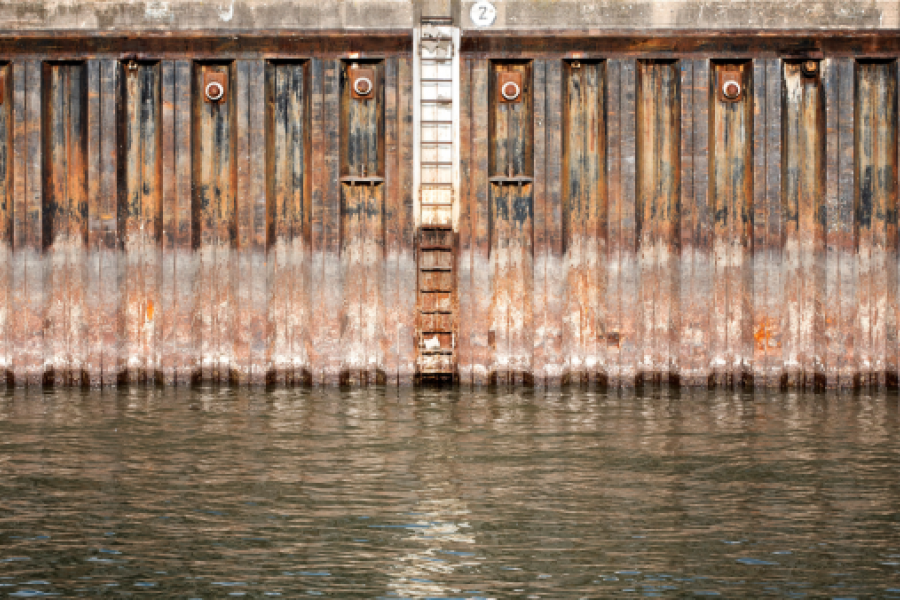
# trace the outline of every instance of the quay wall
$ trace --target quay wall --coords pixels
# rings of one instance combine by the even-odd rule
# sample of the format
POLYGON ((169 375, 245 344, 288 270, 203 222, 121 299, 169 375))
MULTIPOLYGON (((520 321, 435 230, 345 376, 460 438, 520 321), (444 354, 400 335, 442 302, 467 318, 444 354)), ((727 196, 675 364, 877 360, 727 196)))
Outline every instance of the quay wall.
POLYGON ((473 385, 641 384, 823 388, 897 385, 900 371, 900 264, 898 260, 898 193, 900 13, 896 2, 495 2, 496 18, 488 28, 474 25, 469 2, 207 3, 205 2, 0 2, 0 319, 0 374, 9 386, 221 383, 291 385, 409 385, 432 378, 473 385), (421 79, 417 73, 419 22, 429 16, 457 26, 452 132, 458 151, 452 206, 440 224, 426 216, 421 177, 421 79), (502 95, 509 80, 522 92, 512 100, 502 95), (372 81, 372 91, 360 94, 359 77, 372 81))

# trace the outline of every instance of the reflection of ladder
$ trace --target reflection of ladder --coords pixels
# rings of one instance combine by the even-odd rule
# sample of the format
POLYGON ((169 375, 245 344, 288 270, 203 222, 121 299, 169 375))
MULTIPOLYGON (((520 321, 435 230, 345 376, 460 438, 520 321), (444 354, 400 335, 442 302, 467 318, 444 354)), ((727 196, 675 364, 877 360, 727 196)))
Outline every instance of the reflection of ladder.
POLYGON ((449 18, 423 18, 420 51, 419 155, 420 159, 420 225, 417 242, 418 278, 418 349, 417 372, 420 380, 445 380, 453 378, 456 363, 454 330, 455 280, 454 234, 452 230, 454 157, 453 29, 449 18))
POLYGON ((419 352, 417 369, 421 379, 451 379, 455 370, 455 341, 454 330, 455 282, 452 226, 446 225, 424 225, 419 229, 418 244, 418 303, 419 315, 418 332, 419 352))

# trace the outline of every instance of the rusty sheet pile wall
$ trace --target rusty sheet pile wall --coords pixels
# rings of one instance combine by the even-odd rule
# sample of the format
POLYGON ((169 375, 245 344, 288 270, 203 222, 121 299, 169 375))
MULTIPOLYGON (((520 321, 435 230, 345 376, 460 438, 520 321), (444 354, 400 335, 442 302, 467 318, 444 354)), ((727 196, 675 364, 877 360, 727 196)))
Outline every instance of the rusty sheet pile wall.
POLYGON ((898 335, 897 174, 897 61, 892 59, 816 58, 697 59, 571 58, 494 58, 481 47, 463 64, 462 181, 459 232, 459 379, 476 384, 529 381, 541 386, 575 381, 627 386, 642 382, 810 388, 897 384, 898 335), (500 72, 515 69, 523 74, 527 98, 513 106, 496 94, 500 72))
POLYGON ((416 61, 407 34, 363 43, 287 42, 157 41, 144 53, 127 52, 110 40, 79 50, 73 41, 0 46, 8 58, 0 64, 0 368, 8 385, 107 385, 123 383, 411 384, 427 375, 467 384, 561 385, 565 383, 631 386, 644 382, 707 386, 825 387, 896 386, 900 369, 900 264, 898 260, 898 48, 856 56, 851 43, 791 54, 746 42, 746 53, 712 52, 702 40, 683 52, 658 51, 639 41, 590 41, 592 52, 572 52, 578 40, 539 42, 474 38, 464 43, 451 101, 459 103, 459 175, 450 224, 418 223, 415 142, 416 61))
POLYGON ((412 383, 415 366, 415 268, 411 162, 400 150, 412 146, 412 84, 409 51, 353 61, 330 56, 288 58, 106 59, 16 58, 0 67, 3 86, 0 114, 0 359, 7 384, 96 385, 135 382, 184 383, 194 381, 301 383, 412 383), (371 98, 352 100, 347 71, 358 63, 375 74, 371 98))

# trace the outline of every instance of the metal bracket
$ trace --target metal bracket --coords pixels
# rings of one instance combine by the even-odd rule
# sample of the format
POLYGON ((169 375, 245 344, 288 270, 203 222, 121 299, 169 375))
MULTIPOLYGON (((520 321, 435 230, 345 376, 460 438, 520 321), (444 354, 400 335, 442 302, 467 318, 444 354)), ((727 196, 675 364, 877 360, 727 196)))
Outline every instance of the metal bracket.
POLYGON ((523 100, 524 89, 522 73, 517 71, 502 71, 498 73, 497 82, 497 89, 498 99, 500 103, 521 103, 523 100))
POLYGON ((524 184, 529 184, 533 182, 533 178, 529 176, 523 176, 495 176, 489 177, 489 182, 501 185, 513 185, 520 186, 524 184))
POLYGON ((365 185, 374 186, 384 182, 384 177, 366 177, 344 176, 340 178, 340 183, 347 183, 351 185, 365 185))
POLYGON ((733 103, 741 101, 745 94, 743 75, 741 71, 731 70, 722 70, 718 72, 717 95, 720 101, 728 103, 733 103))
POLYGON ((357 100, 366 100, 373 99, 376 85, 375 69, 370 67, 360 67, 354 64, 348 70, 348 74, 351 90, 351 97, 357 100))

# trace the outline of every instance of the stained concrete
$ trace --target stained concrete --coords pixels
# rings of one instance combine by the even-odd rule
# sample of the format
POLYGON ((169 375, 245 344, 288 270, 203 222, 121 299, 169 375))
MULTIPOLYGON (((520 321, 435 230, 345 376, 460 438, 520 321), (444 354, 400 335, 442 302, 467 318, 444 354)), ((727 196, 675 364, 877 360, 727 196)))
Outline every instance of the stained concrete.
MULTIPOLYGON (((420 16, 449 15, 465 30, 477 30, 469 15, 473 0, 372 0, 348 1, 222 0, 218 2, 175 0, 18 1, 0 2, 0 30, 9 35, 30 31, 165 32, 203 31, 242 32, 267 30, 294 31, 387 30, 411 29, 420 16)), ((821 1, 645 0, 628 1, 606 0, 589 2, 566 0, 499 0, 494 2, 498 18, 486 31, 611 31, 628 32, 666 30, 735 30, 758 29, 793 30, 888 30, 900 28, 900 7, 896 1, 875 0, 864 2, 821 1)))

